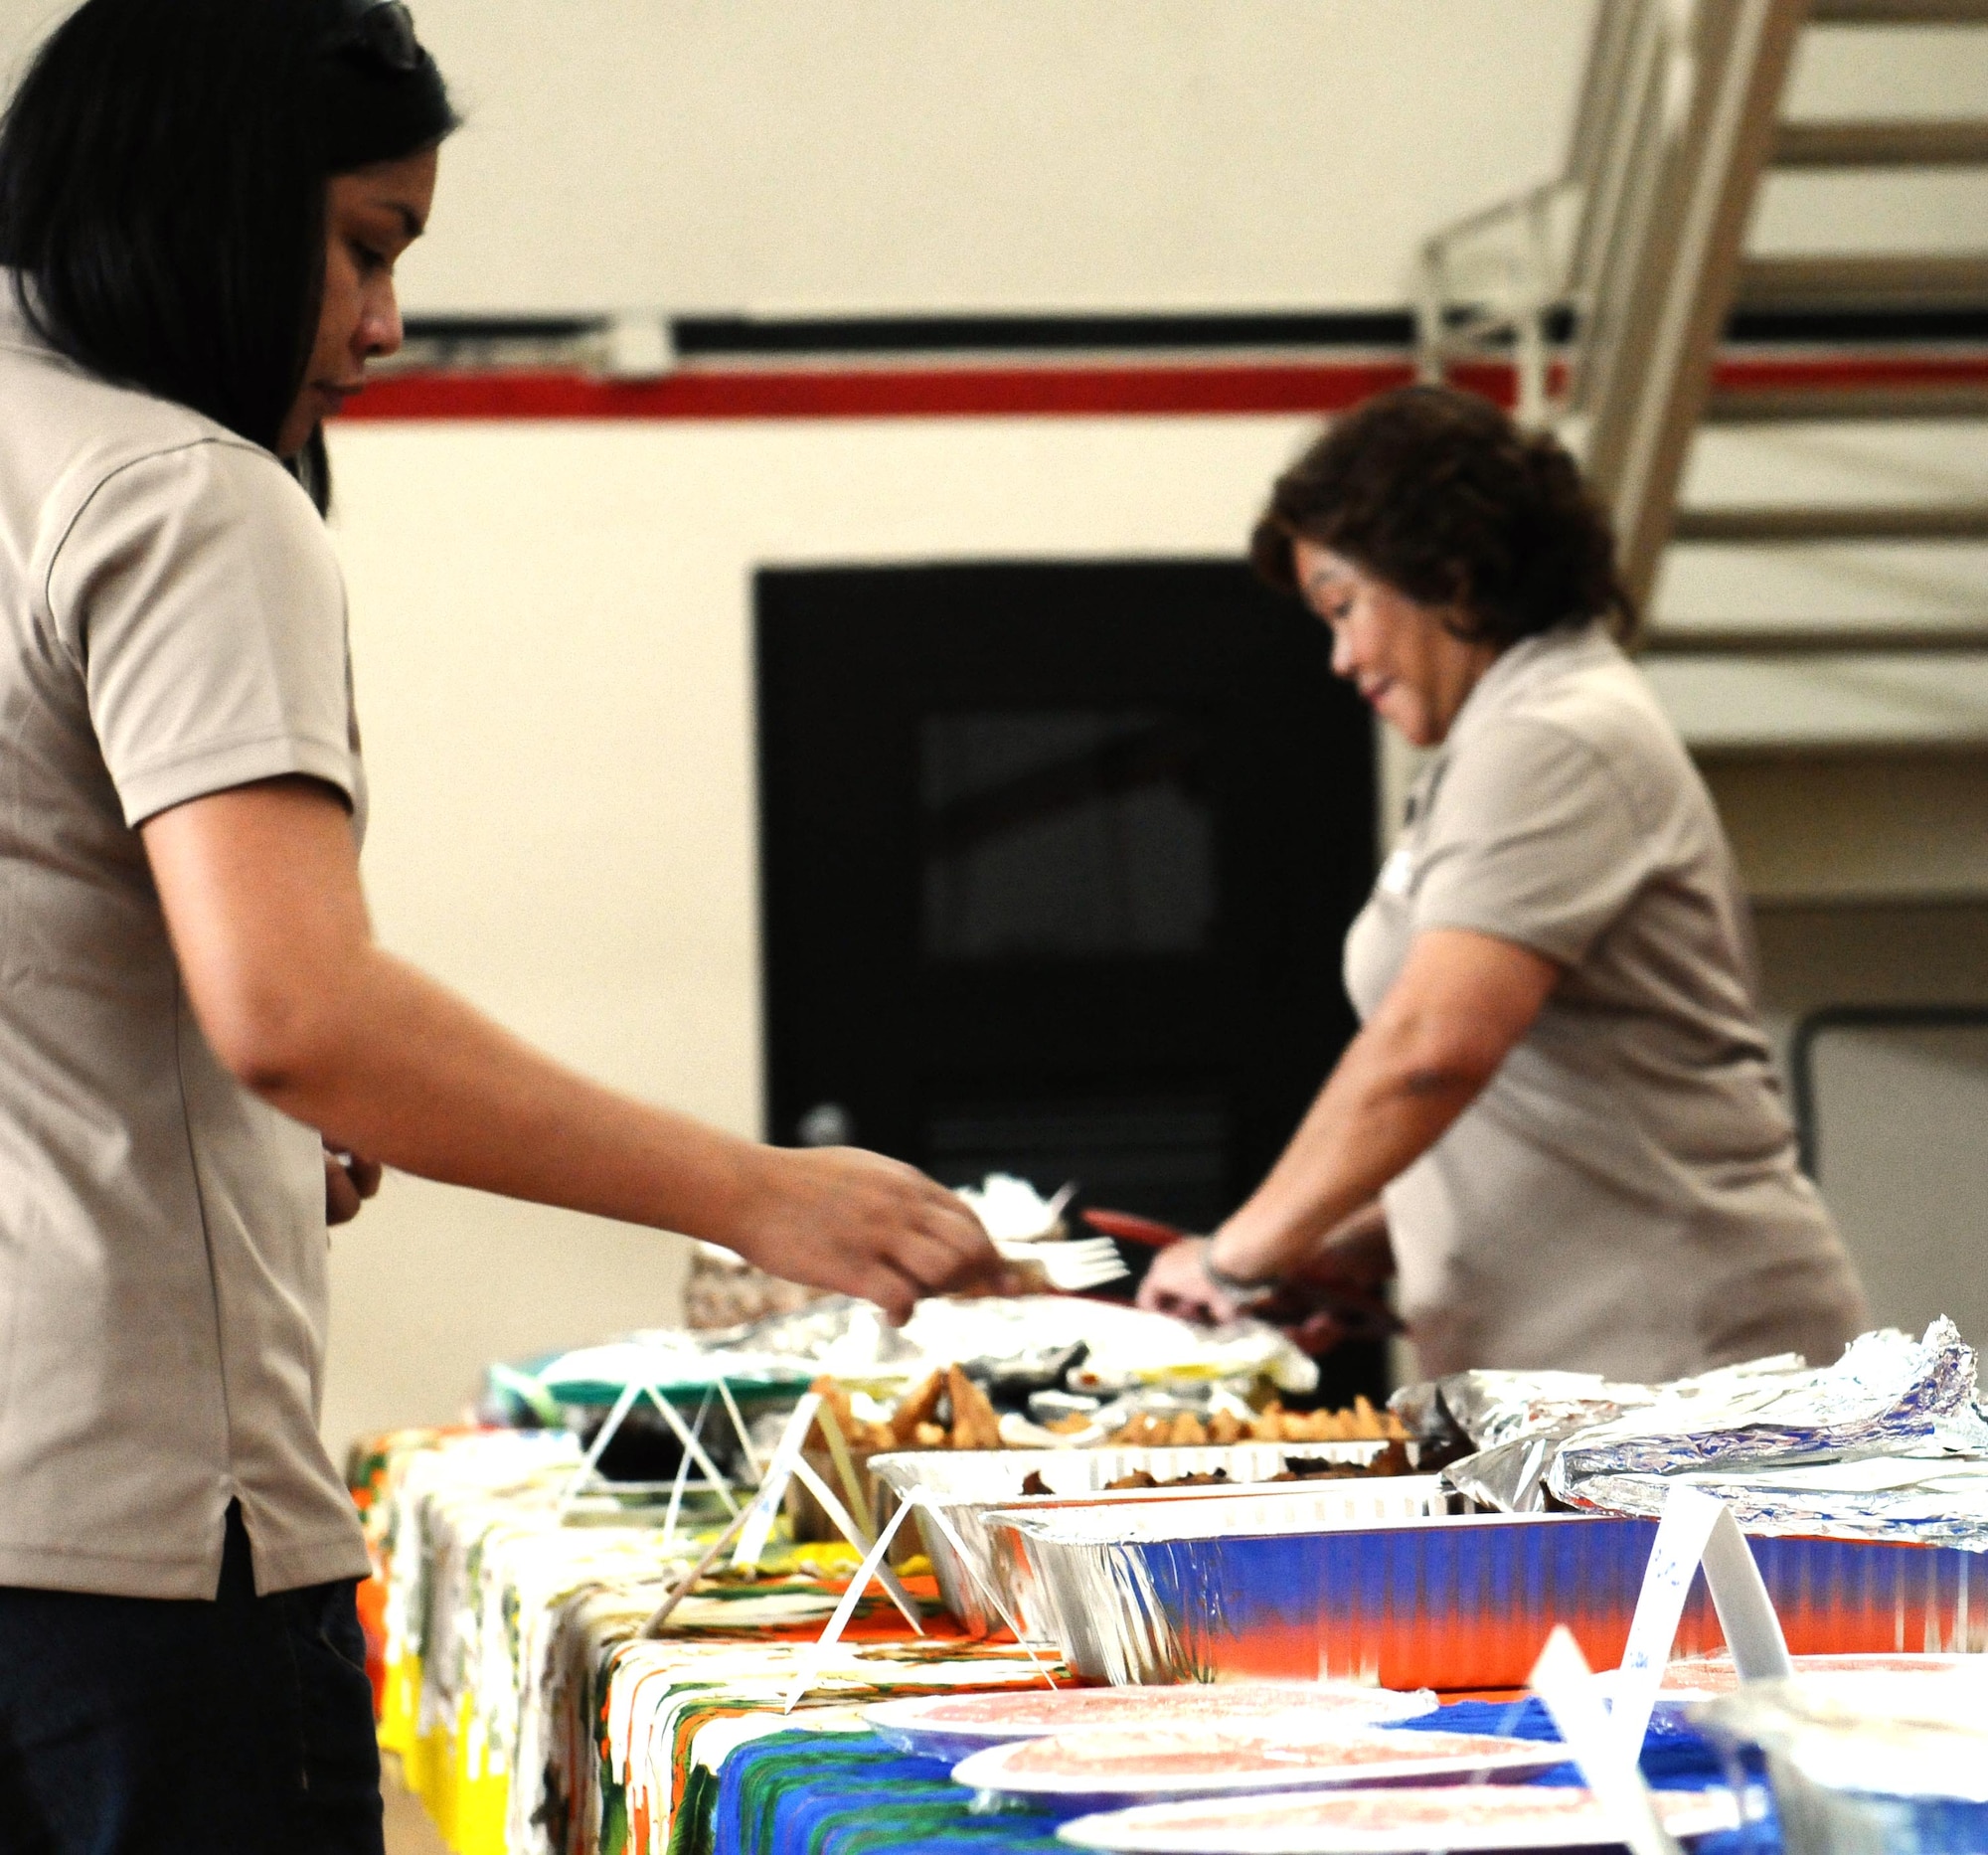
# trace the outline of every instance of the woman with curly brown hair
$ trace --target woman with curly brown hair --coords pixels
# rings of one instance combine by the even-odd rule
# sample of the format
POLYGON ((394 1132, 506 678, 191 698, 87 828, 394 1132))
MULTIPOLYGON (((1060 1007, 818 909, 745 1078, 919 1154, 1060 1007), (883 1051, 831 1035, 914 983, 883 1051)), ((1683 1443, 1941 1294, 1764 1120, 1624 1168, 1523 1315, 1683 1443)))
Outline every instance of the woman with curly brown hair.
MULTIPOLYGON (((1800 1172, 1756 1000, 1747 908, 1710 795, 1646 683, 1619 648, 1635 614, 1617 576, 1610 525, 1556 439, 1523 432, 1487 402, 1441 388, 1411 388, 1375 400, 1339 422, 1279 479, 1251 543, 1258 573, 1303 599, 1332 629, 1335 667, 1410 745, 1432 751, 1409 797, 1404 830, 1346 943, 1346 981, 1364 1023, 1270 1175, 1210 1240, 1163 1254, 1141 1293, 1146 1305, 1217 1316, 1274 1303, 1276 1284, 1371 1292, 1394 1275, 1399 1306, 1427 1375, 1478 1367, 1582 1369, 1648 1382, 1786 1349, 1828 1363, 1867 1318, 1861 1286, 1818 1195, 1800 1172)), ((1337 1337, 1328 1316, 1298 1327, 1315 1348, 1337 1337)))

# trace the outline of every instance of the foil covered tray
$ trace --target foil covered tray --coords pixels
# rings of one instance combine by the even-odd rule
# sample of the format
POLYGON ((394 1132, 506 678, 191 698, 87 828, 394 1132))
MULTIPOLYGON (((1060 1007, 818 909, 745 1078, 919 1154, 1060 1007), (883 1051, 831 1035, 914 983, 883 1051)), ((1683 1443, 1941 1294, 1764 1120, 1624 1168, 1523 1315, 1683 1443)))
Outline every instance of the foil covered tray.
MULTIPOLYGON (((1111 1514, 1003 1512, 989 1520, 996 1558, 1034 1629, 1041 1628, 1078 1674, 1116 1684, 1225 1679, 1358 1679, 1402 1689, 1473 1690, 1522 1686, 1553 1624, 1567 1623, 1593 1667, 1619 1664, 1656 1529, 1651 1521, 1573 1515, 1431 1515, 1423 1519, 1296 1524, 1299 1506, 1236 1494, 1220 1500, 1119 1509, 1111 1514)), ((1988 1558, 1958 1550, 1878 1542, 1775 1537, 1748 1540, 1794 1654, 1911 1649, 1980 1651, 1988 1644, 1988 1558)), ((1701 1580, 1685 1608, 1674 1653, 1708 1654, 1724 1640, 1701 1580)), ((1385 1483, 1326 1484, 1370 1490, 1385 1483)))
MULTIPOLYGON (((867 1462, 881 1501, 917 1489, 942 1508, 973 1558, 973 1571, 991 1584, 1000 1578, 986 1521, 997 1508, 1021 1511, 1066 1509, 1074 1503, 1135 1506, 1234 1494, 1230 1485, 1106 1492, 1108 1483, 1142 1471, 1162 1480, 1224 1472, 1233 1485, 1264 1484, 1293 1464, 1320 1463, 1366 1466, 1389 1445, 1381 1439, 1046 1450, 909 1451, 876 1454, 867 1462), (1023 1485, 1032 1472, 1053 1492, 1044 1496, 1023 1495, 1023 1485)), ((946 1609, 971 1631, 982 1633, 998 1625, 998 1615, 943 1534, 920 1512, 915 1516, 923 1549, 933 1566, 946 1609)), ((1328 1487, 1394 1488, 1407 1478, 1378 1477, 1371 1480, 1318 1484, 1328 1487)), ((1308 1489, 1303 1482, 1278 1484, 1279 1491, 1308 1489)), ((1002 1585, 1004 1602, 1015 1595, 1002 1585)))

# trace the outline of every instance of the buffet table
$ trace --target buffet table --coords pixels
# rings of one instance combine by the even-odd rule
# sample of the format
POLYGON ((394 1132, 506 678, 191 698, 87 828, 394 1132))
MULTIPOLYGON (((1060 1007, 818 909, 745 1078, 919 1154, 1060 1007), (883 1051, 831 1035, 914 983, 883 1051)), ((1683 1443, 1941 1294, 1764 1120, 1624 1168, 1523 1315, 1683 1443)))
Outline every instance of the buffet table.
MULTIPOLYGON (((663 1588, 713 1530, 708 1524, 667 1545, 657 1527, 559 1521, 554 1498, 579 1459, 570 1437, 503 1432, 402 1433, 367 1449, 363 1496, 380 1569, 381 1738, 458 1855, 874 1855, 910 1849, 1033 1855, 1059 1848, 1054 1814, 1028 1808, 978 1815, 945 1762, 903 1754, 864 1726, 860 1706, 886 1696, 1040 1684, 1040 1673, 1008 1641, 968 1641, 941 1615, 918 1638, 881 1599, 863 1603, 839 1653, 791 1714, 783 1704, 854 1558, 846 1547, 786 1548, 786 1573, 743 1584, 661 1641, 635 1636, 663 1588)), ((1644 1771, 1654 1784, 1697 1788, 1719 1778, 1702 1746, 1657 1722, 1645 1747, 1644 1771)), ((1526 1738, 1555 1737, 1538 1702, 1444 1705, 1428 1724, 1526 1738)), ((936 1589, 913 1565, 908 1586, 929 1605, 936 1589)), ((1543 1781, 1573 1781, 1568 1768, 1543 1781)))
POLYGON ((1988 1844, 1988 1701, 1981 1565, 1988 1562, 1988 1423, 1971 1350, 1938 1321, 1924 1336, 1869 1335, 1831 1369, 1768 1360, 1661 1388, 1467 1373, 1438 1389, 1475 1447, 1434 1481, 1394 1438, 1126 1443, 999 1449, 957 1363, 868 1411, 825 1375, 753 1440, 727 1383, 698 1388, 697 1422, 724 1403, 749 1478, 691 1483, 688 1439, 673 1484, 604 1483, 595 1471, 607 1426, 506 1430, 399 1433, 363 1449, 352 1474, 377 1572, 362 1603, 377 1655, 382 1738, 459 1855, 711 1855, 1064 1848, 1054 1807, 1090 1818, 1064 1830, 1113 1848, 1327 1846, 1411 1852, 1480 1829, 1479 1847, 1607 1842, 1651 1809, 1712 1855, 1777 1851, 1773 1798, 1809 1787, 1830 1810, 1964 1820, 1970 1850, 1988 1844), (905 1592, 857 1582, 859 1545, 796 1538, 827 1515, 867 1549, 866 1471, 914 1518, 925 1553, 901 1562, 905 1592), (1825 1747, 1739 1792, 1698 1727, 1740 1748, 1825 1747), (949 1619, 977 1610, 961 1595, 968 1572, 1003 1617, 1019 1615, 1064 1661, 949 1619), (1530 1678, 1550 1697, 1596 1789, 1576 1795, 1540 1702, 1502 1697, 1530 1678), (1913 1768, 1859 1774, 1865 1751, 1923 1739, 1913 1768), (1630 1715, 1608 1714, 1586 1670, 1620 1664, 1630 1715), (1704 1796, 1645 1799, 1626 1763, 1645 1718, 1639 1765, 1650 1787, 1704 1796), (907 1458, 898 1430, 913 1422, 929 1454, 907 1458), (1842 1724, 1869 1716, 1899 1729, 1867 1739, 1842 1724), (1493 1511, 1454 1511, 1451 1485, 1493 1511), (1702 1561, 1720 1609, 1695 1595, 1702 1561))

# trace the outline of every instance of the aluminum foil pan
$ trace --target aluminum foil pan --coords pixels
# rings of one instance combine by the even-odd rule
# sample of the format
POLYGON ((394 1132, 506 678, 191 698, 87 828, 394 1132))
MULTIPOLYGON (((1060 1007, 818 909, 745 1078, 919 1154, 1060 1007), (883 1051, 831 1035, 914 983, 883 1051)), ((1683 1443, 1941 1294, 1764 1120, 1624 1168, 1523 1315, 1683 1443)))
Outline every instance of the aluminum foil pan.
MULTIPOLYGON (((1025 1511, 1067 1507, 1070 1503, 1154 1504, 1233 1492, 1227 1487, 1105 1492, 1105 1484, 1143 1470, 1162 1480, 1223 1470, 1234 1484, 1266 1483, 1292 1463, 1368 1464, 1388 1445, 1380 1440, 1299 1442, 1254 1442, 1226 1445, 992 1451, 906 1451, 875 1455, 867 1464, 883 1501, 886 1489, 899 1497, 917 1487, 943 1509, 973 1557, 974 1569, 990 1583, 1000 1577, 986 1523, 997 1507, 1025 1511), (1054 1492, 1048 1496, 1023 1496, 1023 1483, 1032 1471, 1054 1492)), ((983 1633, 999 1625, 999 1616, 944 1537, 920 1512, 915 1517, 946 1607, 970 1632, 983 1633)), ((1377 1479, 1358 1486, 1391 1487, 1401 1478, 1377 1479)), ((1013 1608, 1007 1587, 998 1587, 1013 1608)))
MULTIPOLYGON (((1219 1500, 1119 1509, 1112 1524, 1070 1513, 1000 1513, 989 1522, 997 1561, 1033 1628, 1043 1630, 1079 1674, 1120 1684, 1223 1679, 1356 1679, 1404 1689, 1521 1688, 1554 1623, 1567 1623, 1593 1667, 1618 1665, 1656 1530, 1651 1521, 1571 1515, 1457 1515, 1376 1521, 1329 1516, 1307 1529, 1293 1525, 1302 1508, 1235 1494, 1219 1500)), ((1988 1648, 1988 1560, 1953 1548, 1779 1537, 1748 1541, 1795 1654, 1905 1649, 1970 1651, 1988 1648)), ((1674 1652, 1705 1655, 1724 1639, 1701 1580, 1685 1609, 1674 1652)), ((1392 1483, 1326 1484, 1324 1495, 1392 1487, 1412 1498, 1414 1477, 1392 1483)))
POLYGON ((1148 1559, 1226 1562, 1231 1546, 1252 1541, 1271 1560, 1290 1557, 1275 1544, 1388 1523, 1425 1522, 1445 1513, 1449 1496, 1436 1476, 1411 1476, 1225 1493, 1195 1501, 1135 1506, 996 1510, 987 1520, 996 1571, 1032 1636, 1054 1644, 1076 1673, 1120 1684, 1221 1678, 1229 1672, 1210 1664, 1208 1673, 1176 1674, 1178 1635, 1163 1609, 1162 1592, 1175 1590, 1163 1576, 1157 1583, 1148 1559))

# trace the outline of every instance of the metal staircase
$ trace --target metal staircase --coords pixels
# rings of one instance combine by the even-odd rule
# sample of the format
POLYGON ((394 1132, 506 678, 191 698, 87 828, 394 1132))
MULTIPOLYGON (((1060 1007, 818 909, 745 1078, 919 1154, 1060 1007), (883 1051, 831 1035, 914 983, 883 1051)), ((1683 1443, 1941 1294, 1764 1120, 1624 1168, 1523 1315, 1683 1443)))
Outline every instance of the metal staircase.
POLYGON ((1988 481, 1955 483, 1949 467, 1898 498, 1757 496, 1750 482, 1742 499, 1685 496, 1702 431, 1758 441, 1775 427, 1864 426, 1903 446, 1988 418, 1988 253, 1747 253, 1747 226, 1766 176, 1973 169, 1988 189, 1988 112, 1981 119, 1780 120, 1791 66, 1808 31, 1878 35, 1903 27, 1988 33, 1988 0, 1600 0, 1568 165, 1560 179, 1439 232, 1425 245, 1419 325, 1423 377, 1468 379, 1487 364, 1516 366, 1520 417, 1555 425, 1573 443, 1615 514, 1629 583, 1653 616, 1642 641, 1661 690, 1726 692, 1713 705, 1777 704, 1777 747, 1978 745, 1988 741, 1988 576, 1972 615, 1943 609, 1922 623, 1904 610, 1875 623, 1774 614, 1772 622, 1667 618, 1658 575, 1669 551, 1714 548, 1795 552, 1988 544, 1988 481), (1841 344, 1881 324, 1971 330, 1975 356, 1919 342, 1864 368, 1816 365, 1816 336, 1841 344), (1868 726, 1820 719, 1804 734, 1804 700, 1817 709, 1867 698, 1868 726), (1780 366, 1749 362, 1731 339, 1750 329, 1779 340, 1780 366), (1886 702, 1910 711, 1888 735, 1886 702), (1808 352, 1784 359, 1806 330, 1808 352))

